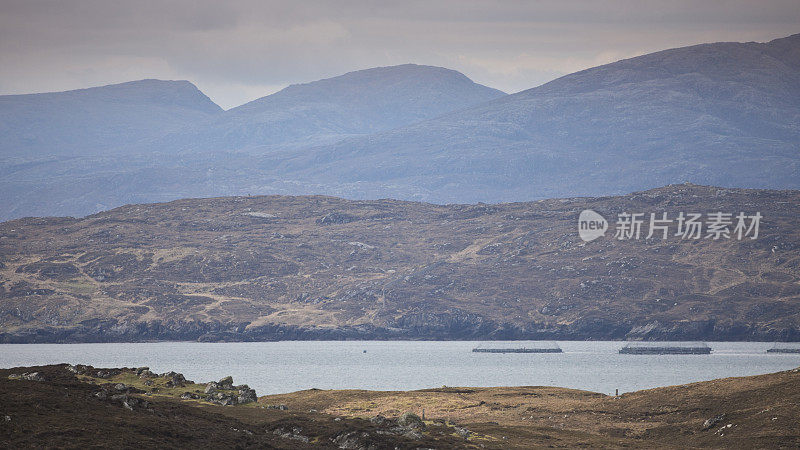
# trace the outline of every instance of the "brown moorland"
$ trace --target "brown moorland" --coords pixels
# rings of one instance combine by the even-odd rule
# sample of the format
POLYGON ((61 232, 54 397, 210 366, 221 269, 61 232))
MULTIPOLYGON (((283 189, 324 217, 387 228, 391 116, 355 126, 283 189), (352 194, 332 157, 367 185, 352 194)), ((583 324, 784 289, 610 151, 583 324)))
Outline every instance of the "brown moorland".
POLYGON ((546 448, 602 447, 607 448, 794 448, 800 446, 800 369, 758 376, 724 379, 627 393, 617 397, 582 391, 550 387, 470 388, 448 387, 407 392, 345 391, 308 390, 287 394, 260 397, 258 402, 232 406, 217 406, 204 401, 181 399, 176 394, 202 386, 192 382, 173 390, 142 384, 133 375, 134 369, 95 369, 86 373, 103 373, 103 377, 73 374, 66 365, 0 370, 0 444, 11 448, 38 447, 134 446, 148 448, 204 446, 210 448, 546 448), (129 381, 127 398, 139 399, 129 407, 114 398, 97 395, 105 389, 114 389, 120 380, 129 381), (423 425, 399 426, 398 417, 409 412, 425 416, 423 425), (16 375, 36 372, 35 380, 17 379, 16 375), (284 410, 270 407, 285 404, 284 410))
POLYGON ((614 197, 558 199, 508 204, 440 205, 389 200, 352 201, 329 197, 237 197, 181 200, 160 204, 130 205, 83 218, 29 218, 0 223, 0 342, 81 342, 90 341, 340 339, 555 339, 800 340, 800 191, 730 189, 684 184, 614 197), (614 240, 614 222, 619 213, 667 214, 674 220, 680 212, 709 214, 716 212, 762 214, 758 239, 680 239, 674 222, 668 239, 647 239, 647 221, 638 240, 614 240), (611 221, 606 236, 585 244, 577 234, 577 215, 588 207, 611 221))

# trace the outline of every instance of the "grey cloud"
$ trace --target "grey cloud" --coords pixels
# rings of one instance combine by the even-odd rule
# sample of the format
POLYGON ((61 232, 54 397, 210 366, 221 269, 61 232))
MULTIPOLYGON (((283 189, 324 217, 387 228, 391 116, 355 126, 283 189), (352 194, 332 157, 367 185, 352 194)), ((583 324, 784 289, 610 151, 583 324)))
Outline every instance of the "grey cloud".
POLYGON ((291 83, 310 81, 356 69, 409 62, 445 66, 461 71, 478 82, 512 92, 535 86, 565 73, 622 58, 670 47, 725 40, 768 40, 800 31, 800 10, 794 1, 753 2, 749 1, 660 2, 632 1, 424 1, 401 2, 339 1, 270 2, 266 1, 106 1, 102 0, 38 1, 0 0, 0 94, 69 89, 123 81, 129 77, 182 78, 210 88, 209 96, 227 108, 291 83))

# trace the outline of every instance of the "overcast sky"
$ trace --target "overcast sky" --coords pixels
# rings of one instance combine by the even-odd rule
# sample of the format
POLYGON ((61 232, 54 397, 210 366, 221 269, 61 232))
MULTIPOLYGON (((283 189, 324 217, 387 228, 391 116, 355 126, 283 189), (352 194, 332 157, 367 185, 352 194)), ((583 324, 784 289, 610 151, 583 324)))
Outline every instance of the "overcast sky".
POLYGON ((292 83, 307 82, 365 68, 413 62, 457 69, 476 81, 511 93, 530 88, 570 72, 666 48, 716 41, 766 41, 800 32, 800 7, 797 0, 687 1, 471 1, 467 0, 381 1, 240 1, 200 0, 191 1, 33 0, 0 0, 0 94, 65 90, 147 78, 190 80, 225 109, 276 91, 292 83))

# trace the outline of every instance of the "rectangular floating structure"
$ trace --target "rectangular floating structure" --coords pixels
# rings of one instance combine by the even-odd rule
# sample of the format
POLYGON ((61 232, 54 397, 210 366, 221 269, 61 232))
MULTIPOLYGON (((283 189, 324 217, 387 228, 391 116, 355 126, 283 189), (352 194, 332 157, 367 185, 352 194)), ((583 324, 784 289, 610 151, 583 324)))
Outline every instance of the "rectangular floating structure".
POLYGON ((629 343, 619 350, 619 354, 652 355, 687 354, 699 355, 697 354, 710 354, 712 349, 706 343, 690 343, 668 342, 636 342, 629 343))
POLYGON ((524 346, 518 347, 506 347, 502 346, 485 348, 481 347, 473 348, 472 351, 482 353, 563 353, 562 349, 557 345, 553 344, 547 345, 524 346))
POLYGON ((776 344, 774 347, 766 350, 767 353, 781 353, 800 354, 800 344, 776 344))

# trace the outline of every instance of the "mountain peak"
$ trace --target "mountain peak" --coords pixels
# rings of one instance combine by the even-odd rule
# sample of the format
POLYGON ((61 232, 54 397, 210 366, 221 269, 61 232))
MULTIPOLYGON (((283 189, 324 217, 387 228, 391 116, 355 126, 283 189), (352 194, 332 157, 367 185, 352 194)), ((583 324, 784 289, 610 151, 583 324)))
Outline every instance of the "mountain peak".
POLYGON ((61 92, 0 96, 0 134, 4 136, 0 144, 0 156, 34 155, 38 153, 48 155, 71 155, 106 154, 139 141, 149 140, 166 132, 217 114, 223 110, 188 81, 170 81, 147 79, 61 92))
MULTIPOLYGON (((337 76, 306 83, 294 84, 274 94, 260 98, 231 110, 236 111, 247 110, 274 103, 283 103, 284 99, 293 103, 299 100, 314 102, 340 101, 345 102, 349 98, 367 99, 371 97, 378 101, 382 97, 388 100, 392 97, 409 94, 419 97, 424 94, 441 100, 448 95, 462 94, 466 96, 463 102, 464 106, 506 95, 504 92, 475 83, 463 74, 455 70, 434 66, 420 65, 408 63, 400 65, 369 68, 350 72, 337 76), (468 96, 479 97, 474 100, 468 96), (465 92, 454 92, 459 89, 465 92)), ((424 118, 434 117, 438 109, 442 109, 441 114, 462 107, 445 105, 444 108, 434 108, 434 115, 426 114, 424 118)))
MULTIPOLYGON (((235 149, 279 146, 317 145, 334 142, 350 136, 368 134, 400 127, 486 102, 507 95, 500 91, 475 83, 459 72, 439 67, 409 64, 395 66, 379 67, 350 72, 334 77, 308 83, 292 85, 276 93, 263 97, 227 111, 213 123, 188 131, 190 144, 183 146, 187 149, 235 149)), ((169 136, 169 142, 186 141, 186 136, 169 136)))

